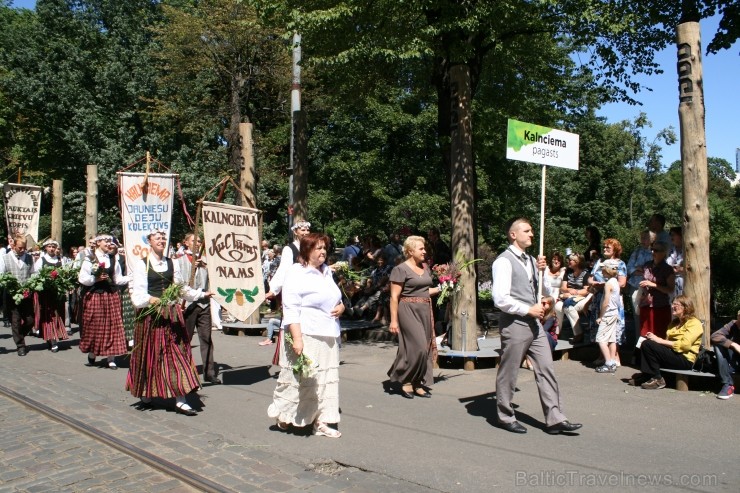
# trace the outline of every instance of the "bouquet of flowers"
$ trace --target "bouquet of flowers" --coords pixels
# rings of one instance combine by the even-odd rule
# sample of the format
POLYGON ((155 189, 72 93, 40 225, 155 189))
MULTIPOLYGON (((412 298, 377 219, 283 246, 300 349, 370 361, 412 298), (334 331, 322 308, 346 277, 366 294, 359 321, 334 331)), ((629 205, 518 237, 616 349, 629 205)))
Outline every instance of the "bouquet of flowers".
POLYGON ((351 298, 361 289, 365 286, 368 275, 367 270, 359 271, 352 269, 347 261, 338 261, 330 266, 337 278, 337 283, 343 293, 347 298, 351 298))
POLYGON ((183 288, 182 284, 173 283, 169 287, 165 289, 157 302, 149 305, 138 312, 135 318, 135 322, 140 322, 149 316, 153 316, 155 324, 162 316, 166 319, 171 319, 175 317, 170 310, 180 301, 183 288))
POLYGON ((23 289, 16 277, 9 273, 3 273, 0 277, 0 287, 6 290, 13 299, 16 304, 20 304, 24 298, 28 298, 30 295, 30 291, 23 289))
POLYGON ((467 261, 463 260, 462 257, 458 257, 458 260, 445 264, 438 264, 432 267, 432 276, 440 288, 440 293, 437 299, 437 305, 442 306, 448 299, 453 294, 459 290, 459 280, 464 270, 471 265, 483 259, 475 259, 467 261))
MULTIPOLYGON (((295 375, 300 379, 304 377, 308 377, 313 369, 318 367, 303 351, 297 358, 295 363, 292 365, 292 369, 295 375)), ((284 334, 286 343, 290 344, 291 348, 293 345, 293 340, 292 336, 288 330, 284 330, 284 334)))

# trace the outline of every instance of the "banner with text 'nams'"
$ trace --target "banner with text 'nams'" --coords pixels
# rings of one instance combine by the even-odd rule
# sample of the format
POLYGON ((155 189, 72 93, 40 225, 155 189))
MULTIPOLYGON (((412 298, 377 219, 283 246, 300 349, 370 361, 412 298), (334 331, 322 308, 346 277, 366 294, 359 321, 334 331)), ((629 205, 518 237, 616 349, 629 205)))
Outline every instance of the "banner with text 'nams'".
POLYGON ((140 173, 118 172, 124 248, 128 272, 133 272, 133 262, 146 257, 149 252, 148 234, 154 230, 161 230, 166 234, 167 242, 165 249, 165 255, 168 250, 171 227, 172 212, 174 196, 173 191, 177 174, 140 173))
POLYGON ((7 231, 9 236, 15 234, 30 235, 34 241, 39 241, 38 232, 40 213, 40 204, 42 188, 38 186, 9 183, 3 185, 3 194, 6 217, 7 231))
POLYGON ((506 155, 507 159, 578 170, 579 162, 579 135, 551 128, 509 119, 507 133, 507 150, 506 155))
POLYGON ((233 316, 243 322, 261 305, 265 296, 261 262, 260 241, 258 223, 259 211, 245 207, 213 202, 202 202, 202 222, 210 290, 214 295, 214 299, 233 316))

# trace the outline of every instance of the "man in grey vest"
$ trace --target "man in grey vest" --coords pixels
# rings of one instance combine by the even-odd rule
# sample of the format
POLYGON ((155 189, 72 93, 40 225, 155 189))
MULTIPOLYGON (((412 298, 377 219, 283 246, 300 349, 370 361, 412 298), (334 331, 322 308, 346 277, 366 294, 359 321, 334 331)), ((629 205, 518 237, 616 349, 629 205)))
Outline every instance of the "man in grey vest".
MULTIPOLYGON (((34 311, 32 297, 24 298, 19 304, 14 301, 12 296, 9 292, 6 298, 6 310, 10 315, 12 333, 17 349, 18 356, 25 356, 28 350, 25 344, 25 336, 30 333, 34 325, 34 311)), ((33 259, 26 251, 26 238, 22 235, 16 235, 12 249, 0 259, 0 274, 9 273, 18 280, 19 284, 23 285, 35 272, 33 259)))
POLYGON ((540 322, 544 310, 538 298, 538 278, 537 271, 546 269, 546 259, 542 256, 537 259, 526 253, 526 249, 531 246, 534 235, 530 221, 524 218, 514 218, 507 222, 505 231, 510 246, 497 257, 492 267, 493 285, 492 294, 495 305, 501 310, 500 327, 502 355, 496 379, 497 414, 500 427, 514 433, 526 433, 527 429, 517 421, 511 401, 514 395, 519 368, 526 354, 532 361, 540 398, 546 421, 546 432, 550 434, 573 432, 581 428, 582 424, 570 423, 562 412, 561 400, 557 381, 555 377, 550 346, 540 322))
MULTIPOLYGON (((203 298, 194 302, 186 302, 186 308, 184 314, 186 329, 191 342, 196 329, 199 337, 199 344, 203 369, 203 376, 205 381, 213 385, 218 385, 222 383, 218 376, 217 366, 214 360, 214 347, 212 339, 212 321, 209 298, 203 298)), ((205 258, 201 256, 201 241, 196 239, 194 233, 188 233, 183 240, 184 254, 174 261, 179 262, 180 271, 186 283, 190 282, 193 265, 196 269, 191 287, 208 291, 208 275, 205 258)))

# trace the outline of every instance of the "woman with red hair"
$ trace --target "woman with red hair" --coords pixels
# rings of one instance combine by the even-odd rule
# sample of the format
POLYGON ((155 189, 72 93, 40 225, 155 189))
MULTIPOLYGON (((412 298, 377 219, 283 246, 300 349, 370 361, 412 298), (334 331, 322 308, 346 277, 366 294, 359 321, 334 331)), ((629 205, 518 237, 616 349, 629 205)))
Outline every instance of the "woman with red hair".
POLYGON ((272 402, 268 408, 268 416, 276 420, 278 429, 285 432, 291 425, 301 427, 313 424, 313 434, 338 439, 342 433, 328 425, 340 422, 338 398, 339 360, 339 344, 340 328, 338 319, 345 309, 339 289, 333 279, 332 271, 326 264, 329 237, 318 233, 310 233, 300 239, 299 252, 299 262, 291 265, 286 275, 282 291, 283 313, 281 336, 279 340, 279 362, 281 369, 272 402))
MULTIPOLYGON (((598 259, 592 268, 591 275, 588 282, 591 290, 594 294, 590 307, 591 308, 590 319, 590 337, 592 342, 595 341, 597 330, 599 325, 596 321, 599 315, 606 279, 603 274, 602 269, 606 260, 613 260, 617 261, 617 274, 616 278, 618 282, 620 293, 624 290, 627 284, 627 267, 625 262, 620 259, 623 250, 620 242, 613 238, 607 238, 603 243, 603 259, 598 259)), ((625 325, 623 308, 619 316, 620 320, 617 329, 616 340, 618 345, 623 344, 624 327, 625 325)), ((619 361, 618 355, 616 360, 619 361)))

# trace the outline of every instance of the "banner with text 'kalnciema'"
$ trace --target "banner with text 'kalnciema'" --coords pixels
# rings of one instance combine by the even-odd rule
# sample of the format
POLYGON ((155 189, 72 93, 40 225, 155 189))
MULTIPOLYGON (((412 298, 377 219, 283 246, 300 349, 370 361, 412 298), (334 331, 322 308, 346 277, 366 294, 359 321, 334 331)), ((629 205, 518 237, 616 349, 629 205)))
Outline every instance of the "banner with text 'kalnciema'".
POLYGON ((171 228, 175 181, 178 175, 169 173, 140 173, 118 172, 118 177, 124 246, 128 272, 133 272, 133 262, 144 258, 148 255, 150 246, 147 237, 152 231, 157 230, 163 231, 167 236, 166 254, 169 245, 171 228))
POLYGON ((263 276, 261 266, 261 258, 259 230, 259 211, 245 207, 213 202, 202 203, 202 218, 205 256, 207 263, 210 291, 214 293, 214 299, 234 317, 243 322, 261 305, 265 297, 263 276))
POLYGON ((507 131, 507 150, 506 155, 507 159, 578 170, 579 162, 579 135, 552 128, 509 119, 507 131))
POLYGON ((6 183, 3 187, 3 196, 6 218, 7 229, 8 235, 21 234, 25 236, 30 235, 34 242, 38 240, 38 232, 40 213, 40 204, 42 187, 30 185, 10 183, 6 183))

